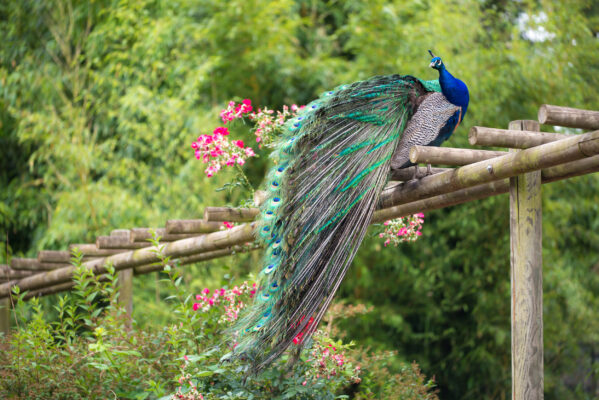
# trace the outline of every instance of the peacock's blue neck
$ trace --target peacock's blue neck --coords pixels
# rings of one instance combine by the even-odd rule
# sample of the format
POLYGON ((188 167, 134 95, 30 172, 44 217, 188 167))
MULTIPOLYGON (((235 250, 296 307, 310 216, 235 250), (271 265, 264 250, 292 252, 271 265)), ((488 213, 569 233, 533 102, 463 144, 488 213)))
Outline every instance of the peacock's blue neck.
POLYGON ((450 72, 446 70, 445 66, 443 64, 439 70, 439 82, 444 96, 453 104, 462 107, 462 120, 465 115, 469 104, 469 94, 467 86, 460 80, 452 76, 450 72))

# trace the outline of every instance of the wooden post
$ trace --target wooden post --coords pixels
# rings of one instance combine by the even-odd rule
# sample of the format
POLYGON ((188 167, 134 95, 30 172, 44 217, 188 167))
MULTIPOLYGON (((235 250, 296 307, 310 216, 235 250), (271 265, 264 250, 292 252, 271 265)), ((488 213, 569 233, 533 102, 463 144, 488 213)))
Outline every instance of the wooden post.
MULTIPOLYGON (((542 293, 542 222, 541 171, 534 171, 510 178, 510 230, 511 252, 511 306, 512 356, 512 400, 542 400, 544 395, 543 382, 543 338, 542 293)), ((512 121, 509 125, 509 130, 524 130, 535 131, 540 128, 537 121, 512 121)))
POLYGON ((10 328, 10 316, 11 309, 10 298, 0 299, 0 332, 4 333, 4 335, 8 335, 10 328))
POLYGON ((133 268, 128 268, 118 272, 119 299, 119 305, 124 308, 127 316, 125 324, 127 329, 130 330, 132 327, 132 319, 133 297, 133 268))

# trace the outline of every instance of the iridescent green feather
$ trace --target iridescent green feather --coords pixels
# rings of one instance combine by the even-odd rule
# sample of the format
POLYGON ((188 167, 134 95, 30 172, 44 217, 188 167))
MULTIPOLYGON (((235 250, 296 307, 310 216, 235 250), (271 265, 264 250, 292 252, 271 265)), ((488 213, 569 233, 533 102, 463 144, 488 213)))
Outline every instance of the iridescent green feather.
POLYGON ((391 158, 414 110, 413 99, 439 87, 437 81, 422 81, 409 76, 393 75, 373 78, 369 80, 339 87, 322 95, 319 99, 307 105, 297 117, 286 123, 284 132, 271 156, 275 165, 267 176, 266 185, 269 196, 262 206, 257 234, 266 246, 260 277, 259 292, 254 303, 240 318, 235 329, 238 341, 234 355, 250 359, 253 372, 264 368, 281 354, 301 332, 304 339, 313 332, 337 289, 363 238, 381 190, 387 182, 391 158))

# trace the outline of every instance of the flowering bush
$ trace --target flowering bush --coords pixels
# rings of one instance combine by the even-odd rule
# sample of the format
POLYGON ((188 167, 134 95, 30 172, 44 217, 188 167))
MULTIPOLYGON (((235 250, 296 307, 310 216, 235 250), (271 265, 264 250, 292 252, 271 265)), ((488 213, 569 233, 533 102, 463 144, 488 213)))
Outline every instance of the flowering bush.
MULTIPOLYGON (((217 127, 211 135, 204 134, 199 136, 191 145, 195 152, 196 158, 209 165, 204 171, 207 177, 212 177, 225 166, 242 166, 248 158, 257 156, 251 147, 245 145, 242 140, 230 140, 228 137, 230 133, 227 127, 217 127)), ((256 142, 268 146, 272 144, 286 121, 295 116, 304 106, 299 107, 295 104, 290 107, 285 105, 282 112, 278 110, 274 116, 274 111, 266 108, 254 112, 250 99, 244 99, 241 103, 229 102, 228 106, 219 113, 224 124, 239 119, 246 117, 255 123, 253 130, 256 137, 256 142)), ((243 183, 248 183, 247 177, 244 176, 243 183)), ((238 167, 238 172, 242 173, 238 167)))
POLYGON ((416 241, 422 234, 421 230, 424 219, 424 213, 418 213, 410 216, 393 219, 384 222, 384 231, 379 234, 379 238, 385 238, 384 245, 392 244, 396 246, 403 242, 416 241))
POLYGON ((244 147, 244 142, 240 140, 232 141, 227 138, 229 132, 227 128, 223 127, 219 127, 214 130, 212 135, 202 135, 198 137, 197 141, 193 142, 191 146, 195 151, 196 158, 208 164, 205 173, 207 177, 211 177, 216 173, 224 166, 244 165, 247 158, 254 157, 255 153, 251 147, 244 147))
POLYGON ((298 106, 294 104, 290 106, 284 105, 283 107, 283 111, 278 111, 275 117, 274 111, 267 108, 262 109, 258 109, 258 113, 251 113, 248 117, 249 119, 254 121, 256 125, 254 129, 254 133, 256 136, 256 141, 270 147, 281 132, 282 127, 288 119, 296 117, 299 111, 303 109, 306 106, 298 106))

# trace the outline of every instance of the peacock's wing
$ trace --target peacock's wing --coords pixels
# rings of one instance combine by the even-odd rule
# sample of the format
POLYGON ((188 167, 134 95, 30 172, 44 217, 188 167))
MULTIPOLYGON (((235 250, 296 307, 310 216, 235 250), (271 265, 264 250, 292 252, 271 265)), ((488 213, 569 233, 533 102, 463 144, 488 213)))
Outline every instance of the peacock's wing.
POLYGON ((391 163, 391 168, 395 170, 407 167, 413 165, 409 159, 409 152, 410 148, 416 145, 429 145, 438 146, 451 135, 459 123, 461 115, 461 108, 449 102, 441 92, 431 92, 425 94, 419 99, 420 103, 416 112, 409 121, 392 158, 391 163))
POLYGON ((288 123, 283 139, 273 154, 276 165, 268 177, 269 198, 263 205, 259 234, 267 246, 264 258, 259 289, 254 303, 239 321, 235 329, 238 335, 235 353, 247 357, 252 363, 253 371, 258 371, 272 362, 294 341, 299 345, 314 331, 338 288, 365 234, 381 190, 387 182, 393 155, 410 119, 419 108, 429 103, 421 101, 429 91, 421 81, 410 76, 393 75, 378 77, 337 88, 307 106, 299 116, 288 123))

